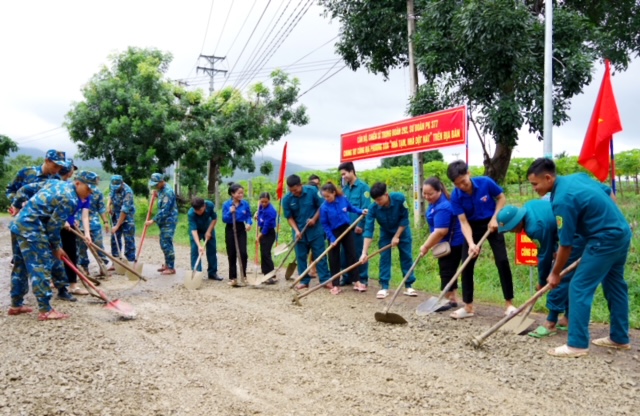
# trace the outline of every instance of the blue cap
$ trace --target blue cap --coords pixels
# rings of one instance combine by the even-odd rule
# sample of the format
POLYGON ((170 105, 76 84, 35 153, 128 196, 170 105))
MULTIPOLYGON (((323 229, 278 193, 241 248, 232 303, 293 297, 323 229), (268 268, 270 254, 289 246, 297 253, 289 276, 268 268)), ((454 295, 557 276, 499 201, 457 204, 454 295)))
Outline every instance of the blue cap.
POLYGON ((115 187, 121 185, 123 182, 123 177, 120 175, 112 175, 111 180, 110 182, 111 186, 115 187))
POLYGON ((516 228, 523 219, 526 213, 526 208, 520 208, 510 205, 505 207, 497 214, 498 230, 501 234, 502 233, 511 231, 516 228))
POLYGON ((56 149, 51 149, 46 152, 46 154, 45 158, 48 160, 52 161, 58 165, 63 167, 65 166, 66 156, 65 152, 54 150, 56 149))
POLYGON ((81 171, 76 175, 75 179, 84 183, 88 185, 92 192, 98 191, 99 176, 95 173, 90 171, 81 171))
POLYGON ((160 182, 164 181, 163 175, 160 173, 155 173, 151 175, 151 178, 148 184, 149 187, 153 187, 157 186, 160 182))
POLYGON ((69 174, 72 171, 78 170, 78 167, 74 165, 73 159, 69 158, 65 160, 65 163, 63 167, 60 171, 59 174, 62 176, 69 174))

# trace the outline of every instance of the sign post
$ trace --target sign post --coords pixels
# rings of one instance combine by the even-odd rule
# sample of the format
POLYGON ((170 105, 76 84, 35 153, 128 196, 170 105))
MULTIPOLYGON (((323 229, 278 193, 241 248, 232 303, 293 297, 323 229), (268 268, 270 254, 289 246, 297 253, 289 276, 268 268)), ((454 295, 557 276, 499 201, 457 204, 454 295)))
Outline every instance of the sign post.
POLYGON ((538 247, 527 235, 524 231, 522 231, 516 235, 515 255, 516 265, 522 265, 529 266, 530 291, 532 295, 534 292, 534 283, 533 270, 538 264, 538 247))

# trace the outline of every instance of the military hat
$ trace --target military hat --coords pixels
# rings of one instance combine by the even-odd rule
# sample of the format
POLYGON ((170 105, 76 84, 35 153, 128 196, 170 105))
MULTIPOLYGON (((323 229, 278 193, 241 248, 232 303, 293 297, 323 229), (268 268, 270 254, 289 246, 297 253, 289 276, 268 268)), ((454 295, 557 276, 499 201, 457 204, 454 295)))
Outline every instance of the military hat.
POLYGON ((511 231, 518 226, 518 225, 523 219, 526 213, 526 208, 520 208, 510 205, 505 207, 497 214, 498 231, 502 233, 511 231))
POLYGON ((82 170, 76 175, 75 179, 84 183, 88 185, 92 192, 97 192, 98 190, 99 176, 95 173, 90 171, 86 171, 82 170))

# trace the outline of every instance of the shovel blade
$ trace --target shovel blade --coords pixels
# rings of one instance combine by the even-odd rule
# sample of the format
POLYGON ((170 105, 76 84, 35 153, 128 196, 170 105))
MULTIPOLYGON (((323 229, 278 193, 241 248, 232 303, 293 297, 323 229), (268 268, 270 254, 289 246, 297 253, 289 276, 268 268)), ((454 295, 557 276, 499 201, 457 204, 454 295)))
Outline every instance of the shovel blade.
POLYGON ((392 324, 406 324, 407 322, 401 315, 389 312, 385 313, 380 312, 376 312, 375 315, 375 320, 379 322, 387 323, 392 324))
MULTIPOLYGON (((125 275, 126 271, 126 269, 121 265, 117 263, 114 264, 115 269, 115 273, 119 275, 125 275)), ((121 261, 126 263, 128 261, 124 259, 120 259, 121 261)))
POLYGON ((431 298, 417 306, 416 313, 418 316, 422 316, 430 314, 434 312, 449 302, 445 299, 443 299, 439 302, 437 297, 431 297, 431 298))
POLYGON ((187 289, 192 290, 196 290, 200 288, 202 284, 203 279, 202 278, 202 272, 193 271, 185 272, 184 284, 187 289))
MULTIPOLYGON (((131 264, 130 267, 134 269, 138 274, 142 274, 142 272, 144 264, 140 262, 134 262, 132 266, 131 264)), ((131 281, 135 281, 139 280, 139 277, 129 271, 126 271, 126 275, 129 280, 131 281)))
POLYGON ((518 335, 526 331, 536 320, 529 318, 522 319, 521 317, 515 317, 504 325, 501 330, 514 333, 514 334, 518 335))
POLYGON ((274 256, 278 256, 283 254, 287 252, 290 247, 290 245, 288 244, 278 244, 274 249, 273 254, 274 256))
POLYGON ((115 312, 119 314, 124 318, 129 319, 135 319, 136 313, 132 306, 123 302, 119 300, 114 300, 105 304, 105 308, 115 312))
POLYGON ((288 265, 286 270, 285 273, 285 279, 288 280, 292 280, 291 278, 295 271, 297 267, 297 263, 295 262, 293 262, 288 265))

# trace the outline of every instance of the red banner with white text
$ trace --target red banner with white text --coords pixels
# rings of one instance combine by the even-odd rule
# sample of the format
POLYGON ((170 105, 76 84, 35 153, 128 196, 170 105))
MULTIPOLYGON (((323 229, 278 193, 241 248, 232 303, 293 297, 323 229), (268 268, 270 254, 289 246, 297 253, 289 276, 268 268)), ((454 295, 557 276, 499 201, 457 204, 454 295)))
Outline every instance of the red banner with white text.
POLYGON ((466 144, 467 140, 467 106, 460 106, 380 126, 347 133, 341 135, 341 162, 361 160, 375 158, 395 156, 438 149, 445 147, 466 144))

